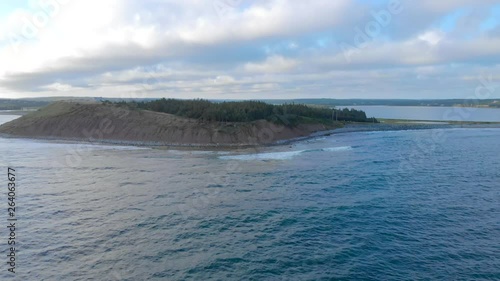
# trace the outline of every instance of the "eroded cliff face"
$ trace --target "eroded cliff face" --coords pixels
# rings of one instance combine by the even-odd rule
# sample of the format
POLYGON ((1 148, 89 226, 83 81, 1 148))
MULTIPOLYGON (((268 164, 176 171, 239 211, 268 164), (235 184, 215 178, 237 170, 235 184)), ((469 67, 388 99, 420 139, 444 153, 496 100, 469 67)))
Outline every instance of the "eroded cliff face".
POLYGON ((174 115, 140 110, 132 110, 111 105, 58 102, 0 126, 0 133, 16 137, 64 139, 91 141, 113 141, 150 144, 176 145, 255 145, 270 144, 277 141, 303 137, 317 131, 332 129, 320 124, 306 124, 291 128, 279 125, 263 120, 247 123, 233 123, 205 122, 197 120, 179 117, 174 115))

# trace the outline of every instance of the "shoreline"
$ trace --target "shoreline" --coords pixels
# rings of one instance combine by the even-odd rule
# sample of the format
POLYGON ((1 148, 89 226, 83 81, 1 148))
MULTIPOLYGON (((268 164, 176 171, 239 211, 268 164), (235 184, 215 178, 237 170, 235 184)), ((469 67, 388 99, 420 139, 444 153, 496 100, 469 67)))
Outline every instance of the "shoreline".
POLYGON ((156 142, 101 139, 66 138, 54 137, 40 137, 32 136, 28 137, 5 134, 0 134, 0 138, 13 139, 36 140, 46 141, 56 143, 84 144, 97 145, 124 146, 147 147, 145 148, 160 149, 211 150, 212 151, 229 151, 239 149, 262 147, 269 147, 286 145, 319 137, 349 133, 368 132, 426 130, 437 129, 454 129, 461 128, 470 129, 489 128, 500 129, 500 123, 479 122, 455 124, 451 123, 438 123, 434 124, 426 123, 413 123, 409 120, 400 120, 402 123, 380 123, 376 124, 348 123, 344 127, 328 130, 318 131, 306 136, 283 140, 280 140, 270 144, 260 144, 256 145, 246 144, 198 144, 194 143, 188 144, 156 142))
POLYGON ((406 131, 421 130, 444 129, 458 129, 456 128, 472 129, 489 128, 500 129, 500 123, 491 123, 457 124, 452 124, 438 123, 434 124, 426 123, 414 123, 408 122, 406 123, 389 123, 367 124, 358 123, 354 124, 347 124, 345 127, 336 129, 317 132, 305 137, 297 138, 277 142, 271 145, 273 146, 280 145, 284 145, 313 138, 332 135, 349 133, 366 132, 373 132, 406 131))
POLYGON ((28 114, 35 111, 14 110, 0 110, 0 115, 7 115, 20 116, 20 117, 28 114))

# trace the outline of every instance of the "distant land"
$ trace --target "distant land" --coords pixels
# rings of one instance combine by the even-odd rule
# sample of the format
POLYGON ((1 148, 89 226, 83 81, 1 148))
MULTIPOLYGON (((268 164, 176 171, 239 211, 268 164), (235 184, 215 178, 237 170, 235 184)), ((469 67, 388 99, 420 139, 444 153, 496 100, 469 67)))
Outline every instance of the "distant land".
POLYGON ((424 100, 406 99, 326 99, 299 99, 285 100, 287 99, 279 100, 263 100, 273 104, 288 103, 292 102, 304 104, 332 106, 423 106, 446 107, 485 107, 500 108, 500 99, 486 99, 482 100, 462 99, 434 99, 432 100, 428 99, 424 100))
MULTIPOLYGON (((318 98, 312 99, 259 99, 262 101, 272 104, 280 104, 291 103, 316 105, 332 107, 351 106, 424 106, 447 107, 473 107, 496 108, 500 108, 500 99, 485 99, 481 100, 465 99, 425 99, 421 100, 415 99, 340 99, 318 98)), ((115 102, 123 101, 127 102, 136 101, 150 101, 157 100, 157 98, 141 99, 108 98, 98 97, 89 98, 85 97, 43 97, 41 98, 13 99, 0 99, 0 110, 18 110, 40 108, 56 101, 93 101, 98 102, 108 100, 115 102)), ((210 100, 214 102, 235 101, 239 100, 210 100)))
POLYGON ((61 101, 53 103, 0 126, 0 135, 7 137, 17 137, 41 139, 67 140, 150 146, 244 146, 265 145, 305 137, 317 132, 330 130, 344 126, 340 121, 367 122, 374 123, 379 122, 373 118, 366 118, 365 112, 353 109, 335 110, 299 105, 273 105, 262 102, 253 101, 216 103, 204 100, 162 100, 137 102, 85 101, 61 101), (333 113, 338 114, 333 121, 333 113))

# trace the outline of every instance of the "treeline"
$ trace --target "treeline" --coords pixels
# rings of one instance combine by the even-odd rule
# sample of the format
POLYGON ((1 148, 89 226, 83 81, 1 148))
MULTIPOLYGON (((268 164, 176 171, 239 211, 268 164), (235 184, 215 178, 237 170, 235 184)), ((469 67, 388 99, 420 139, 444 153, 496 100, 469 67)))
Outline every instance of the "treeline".
POLYGON ((337 106, 427 106, 440 107, 444 106, 453 107, 459 106, 466 107, 500 107, 500 99, 426 99, 422 100, 400 99, 328 99, 304 99, 282 100, 262 100, 272 104, 278 104, 294 102, 297 103, 314 105, 337 106))
MULTIPOLYGON (((179 116, 207 121, 230 122, 249 122, 264 119, 271 121, 295 124, 304 118, 333 121, 331 120, 362 122, 378 122, 373 118, 367 118, 365 112, 359 110, 349 109, 338 109, 334 110, 322 107, 313 107, 301 104, 288 104, 274 105, 259 101, 249 101, 225 102, 217 103, 201 99, 189 100, 167 99, 163 98, 158 100, 138 102, 127 102, 123 101, 114 103, 120 106, 126 106, 133 109, 140 109, 173 114, 179 116)), ((113 103, 108 100, 103 103, 113 103)))
POLYGON ((24 108, 32 108, 36 107, 36 108, 45 106, 49 104, 51 102, 41 101, 35 101, 23 99, 0 99, 0 110, 20 110, 24 108))

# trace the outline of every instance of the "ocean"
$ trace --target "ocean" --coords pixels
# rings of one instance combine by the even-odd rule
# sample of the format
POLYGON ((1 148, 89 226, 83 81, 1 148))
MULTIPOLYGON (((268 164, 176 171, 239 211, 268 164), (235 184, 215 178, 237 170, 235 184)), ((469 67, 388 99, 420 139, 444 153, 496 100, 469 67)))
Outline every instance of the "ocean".
MULTIPOLYGON (((500 129, 488 128, 462 129, 456 128, 404 131, 360 132, 339 134, 298 142, 291 145, 233 151, 203 151, 169 150, 0 138, 0 166, 3 170, 0 219, 7 226, 7 167, 16 170, 16 280, 361 280, 500 280, 500 129)), ((3 226, 1 281, 14 276, 7 270, 7 229, 3 226)), ((0 116, 1 123, 14 117, 0 116)))
POLYGON ((500 122, 500 108, 482 108, 460 107, 442 107, 420 106, 353 106, 351 107, 366 112, 367 116, 373 116, 377 118, 396 119, 420 120, 443 121, 493 122, 500 122))

